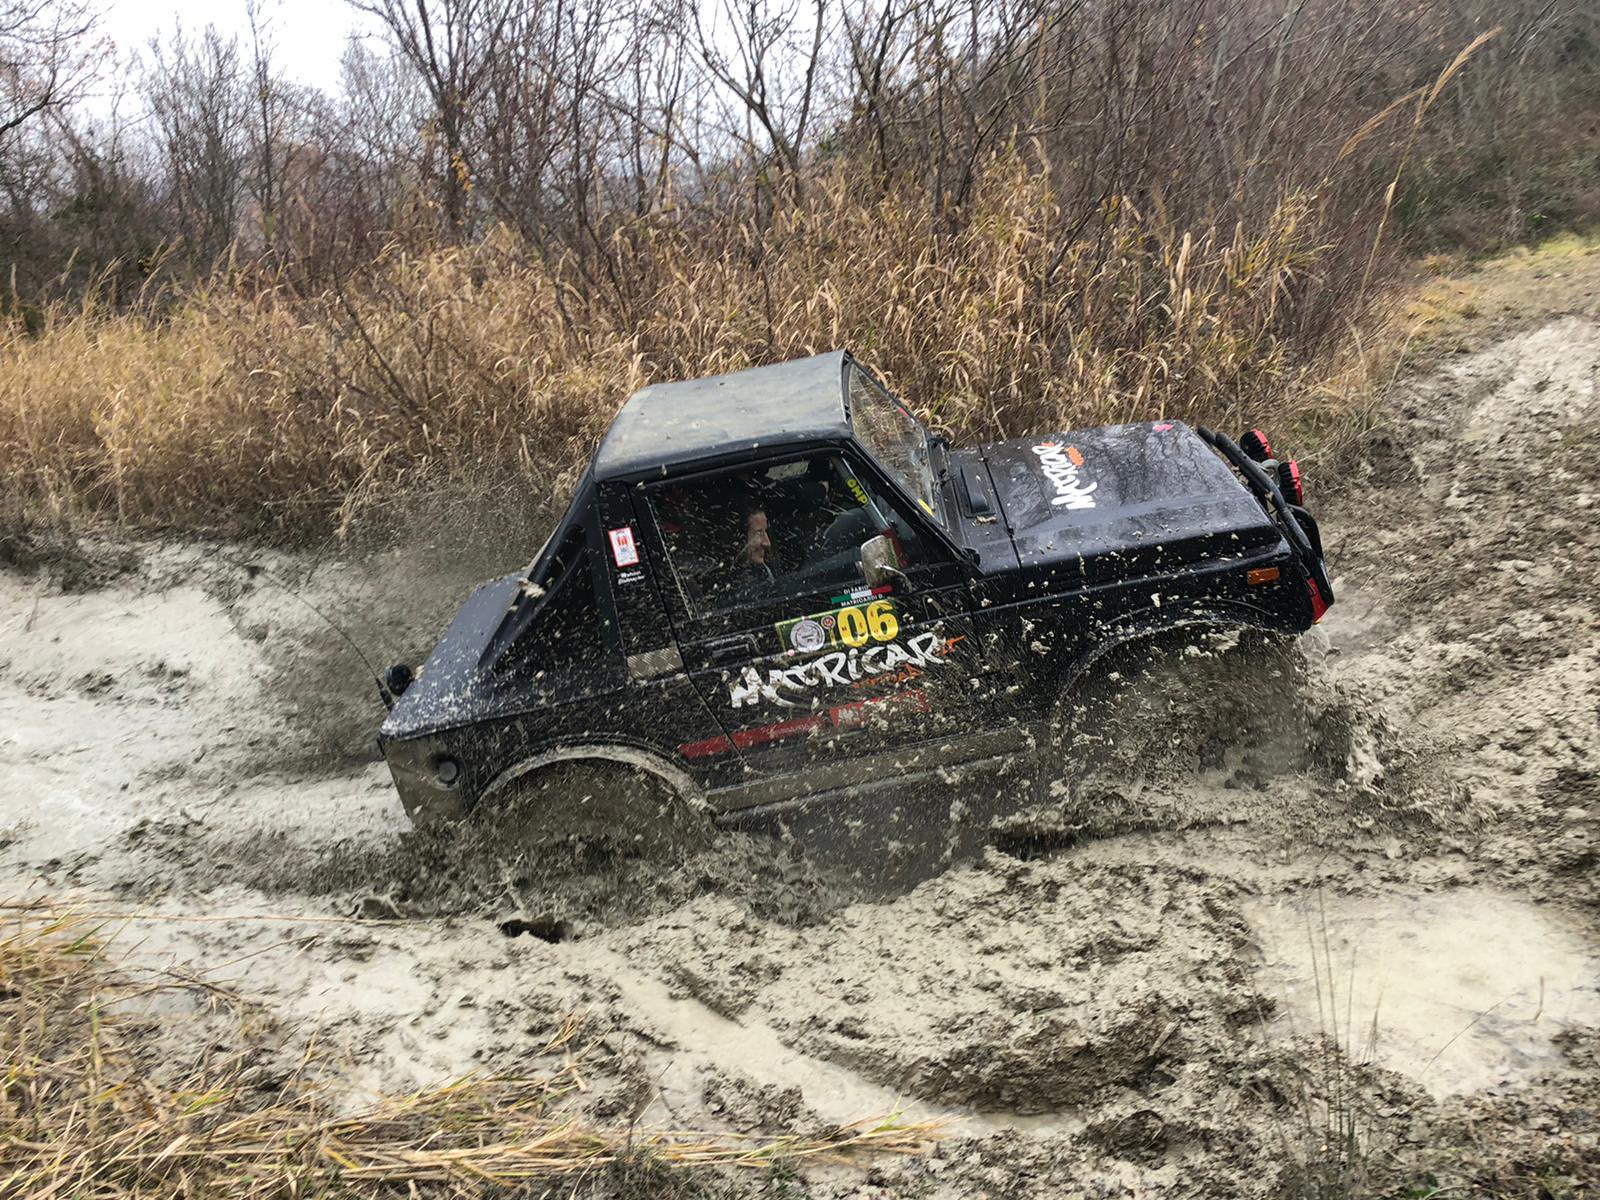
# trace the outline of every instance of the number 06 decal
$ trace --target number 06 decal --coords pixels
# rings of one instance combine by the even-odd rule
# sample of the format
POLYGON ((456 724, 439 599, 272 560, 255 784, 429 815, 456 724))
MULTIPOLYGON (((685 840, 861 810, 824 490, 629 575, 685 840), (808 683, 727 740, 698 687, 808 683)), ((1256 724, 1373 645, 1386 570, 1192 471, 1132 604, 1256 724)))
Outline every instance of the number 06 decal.
POLYGON ((810 653, 840 643, 852 648, 859 648, 871 642, 891 642, 899 636, 900 624, 893 602, 885 599, 873 601, 868 604, 847 606, 824 613, 778 622, 775 627, 781 641, 791 652, 810 653))
POLYGON ((853 606, 838 611, 839 637, 847 646, 860 647, 871 641, 885 642, 894 640, 899 631, 899 623, 891 602, 879 600, 867 605, 864 609, 853 606))

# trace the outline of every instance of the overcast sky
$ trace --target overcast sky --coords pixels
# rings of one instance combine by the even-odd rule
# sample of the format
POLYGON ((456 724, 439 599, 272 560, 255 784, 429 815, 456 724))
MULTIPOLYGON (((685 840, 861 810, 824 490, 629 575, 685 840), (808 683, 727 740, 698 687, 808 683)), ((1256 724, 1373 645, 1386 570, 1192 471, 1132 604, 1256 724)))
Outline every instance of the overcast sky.
MULTIPOLYGON (((262 9, 274 42, 280 71, 295 81, 332 91, 338 83, 340 59, 350 33, 371 31, 371 20, 355 13, 343 0, 262 0, 262 9)), ((175 22, 181 22, 185 29, 197 33, 210 23, 222 32, 248 35, 245 0, 102 0, 104 15, 100 31, 114 43, 120 60, 131 51, 143 52, 151 36, 169 33, 175 22)))

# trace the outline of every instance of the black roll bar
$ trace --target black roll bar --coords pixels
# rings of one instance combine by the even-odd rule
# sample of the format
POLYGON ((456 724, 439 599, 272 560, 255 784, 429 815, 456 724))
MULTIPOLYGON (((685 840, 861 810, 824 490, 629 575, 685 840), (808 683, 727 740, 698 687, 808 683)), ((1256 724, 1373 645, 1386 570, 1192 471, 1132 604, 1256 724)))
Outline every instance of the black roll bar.
POLYGON ((1321 558, 1316 552, 1282 493, 1279 483, 1226 434, 1214 432, 1203 426, 1196 426, 1195 431, 1205 441, 1220 453, 1244 476, 1258 496, 1271 501, 1287 534, 1291 549, 1314 583, 1326 604, 1334 604, 1334 594, 1321 558))

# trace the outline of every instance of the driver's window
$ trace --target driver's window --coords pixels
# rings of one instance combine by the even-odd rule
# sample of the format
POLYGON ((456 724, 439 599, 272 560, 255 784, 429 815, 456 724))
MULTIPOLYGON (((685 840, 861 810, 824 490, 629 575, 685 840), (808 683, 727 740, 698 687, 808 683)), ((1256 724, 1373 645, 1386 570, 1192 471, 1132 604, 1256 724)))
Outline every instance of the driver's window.
POLYGON ((795 597, 831 591, 846 591, 864 585, 860 562, 863 543, 883 533, 891 534, 902 569, 921 561, 922 547, 914 528, 838 455, 826 455, 652 488, 652 506, 670 564, 692 611, 697 615, 780 602, 795 597))

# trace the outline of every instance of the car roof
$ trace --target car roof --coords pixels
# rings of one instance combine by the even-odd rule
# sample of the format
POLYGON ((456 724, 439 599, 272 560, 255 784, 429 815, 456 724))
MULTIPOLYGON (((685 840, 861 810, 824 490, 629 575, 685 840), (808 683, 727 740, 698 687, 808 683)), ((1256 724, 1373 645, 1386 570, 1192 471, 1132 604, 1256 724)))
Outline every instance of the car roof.
POLYGON ((852 357, 842 349, 810 357, 688 381, 651 385, 636 392, 619 411, 598 449, 592 467, 599 482, 650 473, 761 447, 837 439, 850 436, 843 369, 852 357))

